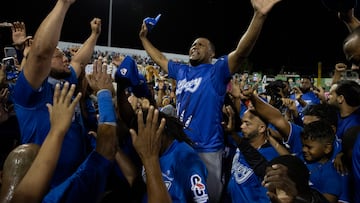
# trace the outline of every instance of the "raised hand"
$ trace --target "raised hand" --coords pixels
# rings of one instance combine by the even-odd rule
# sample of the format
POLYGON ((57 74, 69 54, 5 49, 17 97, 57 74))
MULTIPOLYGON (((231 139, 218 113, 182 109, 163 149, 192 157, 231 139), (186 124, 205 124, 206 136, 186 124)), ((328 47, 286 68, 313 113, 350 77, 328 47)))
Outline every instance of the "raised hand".
POLYGON ((27 36, 26 33, 26 29, 25 24, 26 23, 17 21, 18 22, 14 22, 11 27, 12 35, 13 44, 16 48, 21 49, 25 46, 23 46, 25 42, 26 41, 32 38, 32 36, 27 36))
POLYGON ((132 142, 144 165, 146 165, 147 161, 151 161, 159 158, 159 155, 161 147, 161 136, 163 132, 166 123, 165 119, 162 119, 160 125, 159 125, 158 121, 159 111, 152 106, 148 110, 147 119, 145 124, 143 118, 143 113, 141 109, 137 111, 138 133, 133 129, 130 129, 131 136, 132 138, 132 142))
POLYGON ((72 101, 72 97, 75 91, 75 85, 73 84, 72 83, 71 87, 67 81, 61 91, 60 88, 60 84, 56 84, 53 99, 53 105, 52 105, 48 103, 47 105, 50 116, 51 129, 52 131, 61 132, 61 134, 65 135, 69 128, 74 114, 75 108, 79 101, 81 97, 81 93, 78 93, 74 99, 72 101))
POLYGON ((282 0, 251 0, 252 5, 255 11, 256 11, 264 15, 268 15, 267 14, 272 8, 275 4, 281 1, 282 0))
POLYGON ((140 32, 139 33, 140 40, 142 38, 146 38, 148 33, 148 29, 145 23, 146 22, 143 22, 141 28, 140 32))
POLYGON ((276 164, 271 166, 266 169, 266 174, 262 183, 268 190, 267 194, 273 202, 281 203, 285 203, 292 202, 297 194, 298 194, 295 183, 291 180, 287 174, 288 168, 285 166, 281 164, 276 164))
POLYGON ((341 73, 346 71, 347 67, 348 66, 344 63, 337 63, 335 66, 335 70, 336 72, 340 72, 341 73))
POLYGON ((90 23, 92 32, 98 34, 98 36, 101 32, 101 19, 99 18, 94 18, 90 23))
POLYGON ((90 87, 96 92, 102 89, 106 89, 110 90, 113 94, 115 94, 114 85, 113 87, 112 81, 111 74, 108 74, 107 71, 107 64, 103 64, 101 60, 95 60, 93 64, 93 73, 91 74, 87 74, 86 76, 86 80, 87 78, 90 87))

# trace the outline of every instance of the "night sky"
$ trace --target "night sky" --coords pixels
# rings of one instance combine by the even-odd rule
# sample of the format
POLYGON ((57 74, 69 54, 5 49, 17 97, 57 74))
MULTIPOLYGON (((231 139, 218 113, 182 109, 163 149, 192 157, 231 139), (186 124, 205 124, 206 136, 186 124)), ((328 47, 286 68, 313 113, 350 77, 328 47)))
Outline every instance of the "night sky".
MULTIPOLYGON (((112 47, 142 49, 138 35, 142 21, 146 16, 154 17, 161 12, 162 17, 149 36, 154 45, 161 51, 180 54, 187 54, 192 41, 199 36, 208 37, 216 45, 216 57, 227 54, 235 48, 238 41, 250 22, 252 15, 252 8, 249 0, 243 0, 237 1, 229 0, 113 0, 112 37, 112 47)), ((268 16, 259 39, 249 59, 254 71, 277 73, 282 67, 284 71, 300 71, 307 74, 317 73, 318 62, 322 63, 324 73, 333 70, 336 62, 344 62, 344 56, 342 50, 342 42, 347 34, 347 30, 344 24, 337 18, 336 14, 325 7, 320 0, 284 0, 275 6, 268 16)), ((102 33, 97 44, 107 46, 109 15, 109 0, 77 0, 70 9, 64 23, 61 40, 71 42, 82 43, 90 33, 90 22, 94 16, 102 19, 102 33)), ((12 22, 17 20, 26 22, 28 35, 33 35, 37 27, 53 6, 56 1, 52 0, 38 0, 34 1, 22 0, 6 0, 2 5, 0 17, 0 23, 5 21, 12 22)), ((1 47, 8 45, 11 34, 10 29, 0 28, 0 42, 1 47)))

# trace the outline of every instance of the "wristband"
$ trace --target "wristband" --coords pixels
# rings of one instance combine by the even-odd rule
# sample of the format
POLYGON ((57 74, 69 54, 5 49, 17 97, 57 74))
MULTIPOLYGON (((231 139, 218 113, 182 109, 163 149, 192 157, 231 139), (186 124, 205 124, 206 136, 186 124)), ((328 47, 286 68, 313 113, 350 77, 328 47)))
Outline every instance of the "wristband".
POLYGON ((112 99, 112 94, 110 90, 104 89, 99 91, 98 91, 97 95, 98 99, 99 119, 99 124, 102 123, 112 124, 116 125, 116 115, 115 110, 112 99))

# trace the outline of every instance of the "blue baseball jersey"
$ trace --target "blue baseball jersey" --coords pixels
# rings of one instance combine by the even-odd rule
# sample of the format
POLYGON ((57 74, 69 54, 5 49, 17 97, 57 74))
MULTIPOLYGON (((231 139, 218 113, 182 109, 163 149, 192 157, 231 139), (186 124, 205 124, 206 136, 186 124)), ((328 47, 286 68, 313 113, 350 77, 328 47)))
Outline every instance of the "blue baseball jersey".
POLYGON ((44 198, 42 202, 44 203, 51 202, 80 202, 93 203, 99 202, 100 199, 105 192, 108 175, 113 166, 113 162, 108 160, 101 155, 94 151, 89 154, 89 155, 83 163, 79 167, 76 172, 62 183, 48 192, 44 198))
POLYGON ((194 149, 199 152, 214 152, 224 148, 224 139, 222 125, 222 108, 224 101, 227 85, 231 78, 228 65, 228 60, 227 56, 219 58, 214 64, 202 64, 194 67, 184 64, 176 63, 170 60, 168 64, 169 76, 177 81, 176 92, 176 103, 177 114, 179 118, 185 125, 185 132, 195 143, 194 149))
POLYGON ((348 129, 355 126, 359 126, 360 124, 360 109, 358 109, 349 115, 345 117, 341 117, 339 112, 338 116, 337 133, 338 138, 341 139, 346 131, 348 129))
POLYGON ((288 136, 288 140, 284 141, 284 145, 285 143, 288 147, 291 153, 297 156, 301 155, 302 153, 302 147, 301 134, 303 129, 304 128, 291 122, 289 122, 290 126, 290 132, 288 136))
POLYGON ((291 132, 288 139, 286 143, 290 146, 290 152, 297 156, 302 160, 303 160, 310 172, 309 185, 313 188, 318 190, 318 192, 331 194, 339 197, 342 191, 342 185, 343 179, 342 181, 340 174, 336 170, 333 164, 332 159, 330 159, 325 163, 321 163, 317 162, 311 163, 306 162, 303 156, 302 149, 302 142, 301 137, 302 127, 298 126, 295 124, 291 123, 291 132))
MULTIPOLYGON (((247 162, 244 156, 238 148, 235 155, 234 155, 231 172, 231 176, 227 188, 227 193, 226 202, 246 202, 269 203, 270 201, 266 193, 267 189, 261 185, 261 178, 256 175, 253 170, 247 162)), ((268 161, 280 155, 275 150, 271 145, 267 145, 267 147, 262 147, 258 150, 268 161)))
MULTIPOLYGON (((174 203, 176 202, 180 203, 185 202, 194 202, 201 203, 208 202, 208 195, 206 182, 207 176, 207 170, 205 165, 195 150, 186 143, 184 142, 179 142, 175 140, 167 150, 161 155, 160 160, 160 167, 162 172, 162 176, 169 193, 174 203)), ((143 175, 144 181, 146 180, 144 168, 143 169, 143 175)), ((145 203, 147 199, 145 196, 144 201, 145 203)))
POLYGON ((311 187, 316 189, 323 194, 326 193, 331 194, 338 197, 339 198, 342 192, 342 180, 341 176, 336 170, 332 161, 330 159, 328 162, 322 163, 317 162, 311 163, 307 163, 306 161, 306 164, 310 172, 310 182, 309 184, 311 187))
MULTIPOLYGON (((34 90, 30 85, 21 71, 12 93, 12 97, 16 114, 18 119, 21 133, 21 144, 28 143, 35 143, 41 145, 48 133, 51 127, 50 123, 49 114, 46 103, 53 103, 54 86, 57 80, 51 78, 47 78, 39 89, 34 90)), ((62 146, 62 148, 58 163, 50 186, 53 187, 59 184, 69 177, 85 159, 87 155, 87 146, 88 138, 85 132, 82 120, 79 105, 75 111, 70 128, 65 136, 62 146)), ((77 84, 77 78, 73 69, 71 67, 71 76, 67 80, 71 84, 77 84)))
MULTIPOLYGON (((308 105, 316 104, 320 104, 320 100, 316 95, 314 92, 310 91, 309 92, 303 93, 302 98, 308 105)), ((301 113, 302 113, 303 109, 303 108, 300 104, 296 99, 295 94, 291 94, 289 97, 290 99, 295 100, 296 106, 299 113, 301 113)), ((301 115, 303 114, 299 114, 301 115)))

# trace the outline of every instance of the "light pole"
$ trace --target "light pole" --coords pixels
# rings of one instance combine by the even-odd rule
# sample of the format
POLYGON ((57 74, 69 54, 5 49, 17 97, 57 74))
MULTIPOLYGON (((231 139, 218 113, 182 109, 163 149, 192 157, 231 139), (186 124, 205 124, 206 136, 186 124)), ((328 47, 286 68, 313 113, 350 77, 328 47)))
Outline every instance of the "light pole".
POLYGON ((107 46, 110 47, 111 47, 111 34, 112 30, 111 32, 112 28, 111 30, 112 26, 112 10, 113 0, 110 0, 109 7, 109 17, 108 32, 108 41, 107 46))

